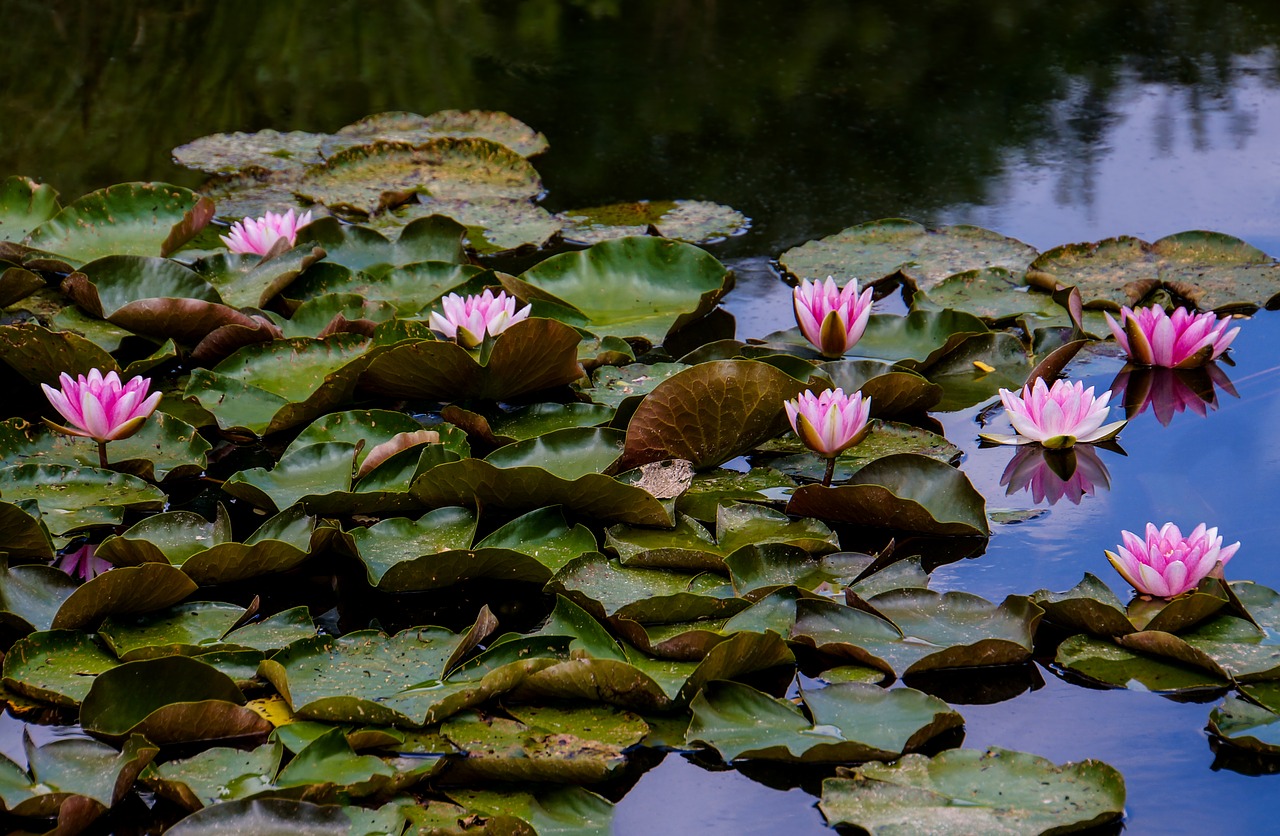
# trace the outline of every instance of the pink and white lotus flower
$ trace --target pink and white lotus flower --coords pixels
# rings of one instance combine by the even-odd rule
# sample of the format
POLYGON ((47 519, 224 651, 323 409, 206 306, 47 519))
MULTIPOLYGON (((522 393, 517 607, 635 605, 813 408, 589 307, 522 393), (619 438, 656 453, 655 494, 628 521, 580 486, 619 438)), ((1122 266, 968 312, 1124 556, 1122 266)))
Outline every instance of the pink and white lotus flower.
POLYGON ((1202 365, 1220 356, 1230 345, 1240 330, 1238 327, 1228 330, 1231 318, 1218 319, 1215 313, 1195 313, 1179 307, 1169 316, 1162 306, 1154 305, 1133 310, 1126 307, 1121 309, 1121 322, 1117 323, 1109 314, 1105 315, 1109 326, 1117 341, 1136 365, 1176 368, 1189 368, 1202 365))
POLYGON ((487 288, 482 294, 462 297, 455 293, 448 294, 441 301, 443 313, 433 311, 430 316, 430 327, 468 348, 478 346, 487 334, 497 336, 513 324, 527 318, 531 310, 531 305, 526 305, 521 311, 516 311, 517 299, 500 291, 496 296, 487 288))
POLYGON ((136 433, 156 408, 161 398, 160 392, 148 394, 151 384, 150 378, 135 377, 123 385, 114 370, 103 376, 99 369, 92 369, 88 375, 79 375, 75 380, 65 373, 60 375, 61 392, 41 383, 44 393, 54 407, 72 426, 64 426, 45 420, 51 428, 63 434, 91 438, 99 444, 100 465, 106 468, 105 446, 107 442, 126 438, 136 433))
POLYGON ((268 211, 263 218, 245 218, 233 224, 227 236, 219 236, 231 253, 264 255, 268 254, 280 239, 286 239, 290 248, 296 244, 298 230, 310 223, 312 219, 311 211, 296 216, 293 208, 279 214, 268 211))
POLYGON ((1094 398, 1094 387, 1085 389, 1082 382, 1055 381, 1051 387, 1046 385, 1042 377, 1032 385, 1025 386, 1019 394, 1000 388, 999 394, 1008 417, 1017 435, 979 434, 985 440, 1002 444, 1019 444, 1038 443, 1049 449, 1068 448, 1077 443, 1088 443, 1108 440, 1116 436, 1125 424, 1124 420, 1104 425, 1109 412, 1110 391, 1094 398))
POLYGON ((1239 548, 1239 541, 1224 548, 1217 528, 1207 528, 1203 522, 1184 538, 1178 527, 1170 522, 1157 529, 1154 524, 1147 523, 1144 540, 1129 531, 1121 531, 1123 545, 1105 553, 1111 564, 1139 593, 1162 598, 1171 598, 1193 589, 1216 569, 1226 564, 1239 548))
POLYGON ((840 358, 861 338, 867 326, 872 306, 872 289, 868 287, 859 296, 856 278, 840 290, 831 276, 822 282, 804 280, 793 290, 793 304, 797 322, 806 339, 815 346, 822 355, 829 358, 840 358))

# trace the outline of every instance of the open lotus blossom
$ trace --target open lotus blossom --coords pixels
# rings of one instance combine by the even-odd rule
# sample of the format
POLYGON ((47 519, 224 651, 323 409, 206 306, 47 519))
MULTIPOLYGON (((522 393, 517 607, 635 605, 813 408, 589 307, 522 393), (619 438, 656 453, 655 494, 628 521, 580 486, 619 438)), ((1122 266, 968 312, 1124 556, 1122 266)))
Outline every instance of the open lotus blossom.
POLYGON ((1021 491, 1029 491, 1035 503, 1047 502, 1052 505, 1065 498, 1078 505, 1085 495, 1093 495, 1100 486, 1104 491, 1110 488, 1109 474, 1096 449, 1087 444, 1076 446, 1068 450, 1048 450, 1038 445, 1027 445, 1018 449, 1002 474, 1000 484, 1007 487, 1006 496, 1021 491))
POLYGON ((441 300, 443 314, 433 311, 430 316, 430 327, 468 348, 475 347, 482 342, 486 333, 495 337, 513 324, 527 318, 531 310, 531 305, 527 305, 520 311, 516 311, 517 299, 500 291, 496 296, 487 288, 482 294, 462 297, 455 293, 448 294, 441 300))
POLYGON ((1082 382, 1056 381, 1049 388, 1041 377, 1032 385, 1026 386, 1019 394, 1000 388, 999 394, 1008 417, 1017 435, 980 434, 980 438, 997 443, 1008 444, 1039 443, 1048 449, 1067 448, 1079 442, 1096 442, 1113 438, 1126 425, 1124 420, 1104 425, 1109 409, 1110 390, 1095 398, 1093 386, 1085 390, 1082 382))
POLYGON ((279 214, 268 211, 263 218, 245 218, 233 224, 228 235, 220 237, 231 253, 266 255, 280 239, 288 240, 288 247, 293 247, 296 242, 298 230, 310 223, 312 219, 310 210, 296 217, 293 208, 279 214))
POLYGON ((859 296, 856 278, 840 290, 831 276, 822 282, 804 280, 793 290, 793 300, 796 319, 803 334, 825 357, 836 358, 842 356, 862 337, 868 322, 872 305, 872 288, 866 288, 859 296))
POLYGON ((1214 313, 1196 313, 1177 307, 1171 316, 1160 306, 1155 305, 1134 310, 1125 307, 1121 309, 1121 322, 1117 323, 1110 315, 1106 313, 1107 322, 1117 341, 1126 352, 1133 363, 1140 365, 1179 368, 1197 367, 1218 357, 1229 347, 1239 331, 1239 327, 1228 330, 1230 316, 1219 320, 1214 313))
POLYGON ((862 396, 861 391, 849 396, 838 388, 816 394, 806 390, 795 399, 784 402, 784 408, 793 429, 805 445, 829 461, 823 484, 829 485, 834 469, 835 457, 862 440, 869 431, 870 398, 862 396))
POLYGON ((72 577, 77 577, 84 581, 88 581, 115 567, 110 562, 95 555, 95 546, 91 544, 86 544, 77 549, 62 555, 53 564, 55 568, 59 569, 72 577))
POLYGON ((88 375, 79 375, 75 380, 65 373, 60 375, 61 392, 42 383, 43 391, 54 408, 71 424, 70 428, 47 421, 50 427, 61 433, 94 439, 99 445, 100 463, 106 467, 105 444, 110 441, 126 438, 136 433, 155 409, 161 398, 160 392, 148 394, 152 380, 144 377, 135 377, 123 385, 115 371, 104 375, 97 369, 92 369, 88 375))
POLYGON ((1224 548, 1217 528, 1207 528, 1203 522, 1184 538, 1178 527, 1171 522, 1157 529, 1154 524, 1147 523, 1144 540, 1129 531, 1121 531, 1123 545, 1117 547, 1116 552, 1106 551, 1106 556, 1115 569, 1140 593, 1163 598, 1171 598, 1193 589, 1218 566, 1225 565, 1240 547, 1239 541, 1224 548))

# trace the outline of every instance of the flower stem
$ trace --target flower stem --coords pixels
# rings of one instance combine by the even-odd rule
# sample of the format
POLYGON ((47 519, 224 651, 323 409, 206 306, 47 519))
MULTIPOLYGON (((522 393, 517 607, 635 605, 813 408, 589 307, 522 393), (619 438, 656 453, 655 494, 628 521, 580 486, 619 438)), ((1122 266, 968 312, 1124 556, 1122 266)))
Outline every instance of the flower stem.
POLYGON ((108 461, 106 453, 106 441, 97 441, 100 467, 104 469, 108 468, 108 461))
POLYGON ((827 465, 822 484, 824 486, 830 486, 833 478, 837 458, 833 457, 827 460, 827 465))

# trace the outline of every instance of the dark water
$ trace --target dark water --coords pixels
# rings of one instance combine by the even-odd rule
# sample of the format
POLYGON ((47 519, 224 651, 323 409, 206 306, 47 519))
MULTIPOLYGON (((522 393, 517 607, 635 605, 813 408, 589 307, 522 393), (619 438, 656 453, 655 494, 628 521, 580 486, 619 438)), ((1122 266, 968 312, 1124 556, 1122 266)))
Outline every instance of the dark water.
MULTIPOLYGON (((1280 5, 1273 2, 996 2, 657 2, 527 0, 507 3, 123 2, 110 4, 0 0, 0 16, 13 34, 0 51, 0 174, 22 173, 51 182, 68 198, 112 182, 155 178, 194 186, 199 178, 170 164, 168 149, 203 134, 231 130, 331 130, 377 110, 505 109, 547 134, 552 150, 538 161, 552 210, 646 198, 697 198, 727 203, 755 219, 751 233, 713 248, 740 273, 739 289, 728 298, 742 336, 760 336, 789 323, 786 299, 767 262, 788 247, 876 217, 907 216, 929 223, 976 222, 1042 247, 1127 233, 1151 239, 1188 228, 1218 229, 1280 255, 1280 5)), ((1276 506, 1280 496, 1280 316, 1264 313, 1244 323, 1228 373, 1238 397, 1222 391, 1206 417, 1183 411, 1164 426, 1149 409, 1121 435, 1127 456, 1103 453, 1111 484, 1078 502, 1038 503, 999 484, 1012 450, 977 448, 975 410, 941 416, 951 440, 966 450, 964 468, 994 510, 1048 509, 1025 524, 997 526, 986 555, 935 571, 934 589, 963 589, 990 597, 1072 586, 1088 570, 1115 582, 1101 552, 1149 520, 1218 525, 1228 541, 1244 542, 1227 575, 1280 587, 1276 506)), ((1094 691, 1065 683, 1046 670, 1036 691, 994 705, 962 705, 969 747, 999 745, 1061 760, 1100 757, 1123 771, 1129 789, 1128 832, 1274 833, 1280 776, 1249 777, 1216 760, 1203 729, 1210 707, 1132 691, 1094 691)), ((825 830, 812 795, 736 771, 712 772, 671 754, 617 806, 617 833, 801 833, 825 830)), ((1122 362, 1104 355, 1074 369, 1090 383, 1107 389, 1122 362)), ((4 720, 5 752, 10 752, 14 720, 4 720)))

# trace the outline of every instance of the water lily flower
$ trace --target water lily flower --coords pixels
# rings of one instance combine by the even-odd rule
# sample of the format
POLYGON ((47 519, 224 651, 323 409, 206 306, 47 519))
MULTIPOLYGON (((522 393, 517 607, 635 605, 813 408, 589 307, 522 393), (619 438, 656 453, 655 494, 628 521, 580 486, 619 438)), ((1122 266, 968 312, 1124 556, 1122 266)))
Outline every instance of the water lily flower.
POLYGON ((497 336, 513 324, 527 318, 531 310, 531 305, 527 305, 520 311, 516 311, 517 299, 501 291, 496 296, 487 288, 482 294, 463 297, 451 292, 441 300, 443 314, 433 311, 429 317, 430 327, 468 348, 475 347, 482 342, 486 333, 492 336, 497 336))
POLYGON ((1105 314, 1108 324, 1116 339, 1134 364, 1175 368, 1189 368, 1199 366, 1220 356, 1229 346, 1239 332, 1239 327, 1228 330, 1231 317, 1226 317, 1219 321, 1214 313, 1195 313, 1182 308, 1176 308, 1171 316, 1160 306, 1154 305, 1134 310, 1125 307, 1121 309, 1121 322, 1117 323, 1109 314, 1105 314))
POLYGON ((268 211, 263 218, 245 218, 233 224, 228 236, 219 236, 231 253, 267 255, 281 238, 287 240, 290 248, 296 244, 298 230, 310 223, 312 219, 310 210, 297 216, 292 208, 284 213, 278 214, 268 211))
POLYGON ((866 288, 859 296, 857 280, 853 280, 841 290, 830 275, 823 283, 804 280, 793 290, 793 301, 796 320, 803 334, 825 357, 836 358, 843 356, 863 335, 869 319, 872 303, 872 288, 866 288))
POLYGON ((68 427, 45 421, 52 429, 68 435, 91 438, 98 443, 101 466, 107 467, 105 448, 107 442, 126 438, 136 433, 155 409, 161 398, 160 392, 148 394, 152 380, 138 376, 123 384, 114 370, 104 376, 98 369, 92 369, 88 375, 80 375, 74 381, 66 372, 60 375, 61 392, 45 384, 40 384, 51 405, 73 426, 68 427))
POLYGON ((91 544, 86 544, 73 551, 64 554, 55 560, 53 566, 72 577, 77 577, 84 581, 88 581, 113 568, 113 564, 106 560, 95 555, 95 546, 91 544))
POLYGON ((1002 475, 1000 484, 1007 487, 1006 496, 1021 491, 1029 491, 1036 503, 1047 502, 1052 505, 1065 498, 1078 505, 1085 495, 1094 495, 1099 487, 1106 491, 1110 486, 1109 473, 1093 445, 1081 444, 1065 450, 1050 450, 1038 445, 1029 445, 1018 448, 1002 475))
POLYGON ((1111 390, 1118 393, 1125 406, 1126 414, 1130 420, 1151 408, 1160 424, 1167 426, 1177 414, 1188 410, 1204 418, 1209 411, 1218 409, 1218 389, 1238 399, 1238 394, 1227 374, 1215 363, 1211 362, 1201 367, 1190 369, 1146 368, 1124 368, 1111 383, 1111 390))
POLYGON ((1049 449, 1066 448, 1080 442, 1094 442, 1108 440, 1118 434, 1125 424, 1124 420, 1104 425, 1109 409, 1110 390, 1095 398, 1093 386, 1085 390, 1082 382, 1056 381, 1049 388, 1041 377, 1032 385, 1025 386, 1020 394, 1001 388, 999 394, 1007 415, 1017 435, 979 434, 982 439, 1003 444, 1017 444, 1038 443, 1049 449))
POLYGON ((1117 547, 1116 552, 1106 551, 1106 556, 1115 569, 1140 593, 1161 598, 1172 598, 1194 588, 1218 567, 1226 564, 1239 548, 1239 542, 1223 548, 1217 527, 1208 530, 1203 522, 1184 538, 1178 527, 1171 522, 1157 529, 1154 524, 1147 523, 1144 540, 1126 530, 1121 533, 1123 545, 1117 547))
POLYGON ((823 485, 829 485, 834 471, 835 459, 842 452, 860 442, 869 431, 870 398, 862 396, 860 391, 849 396, 837 388, 816 394, 806 390, 795 399, 784 402, 784 408, 794 431, 804 444, 819 455, 829 459, 823 485))

